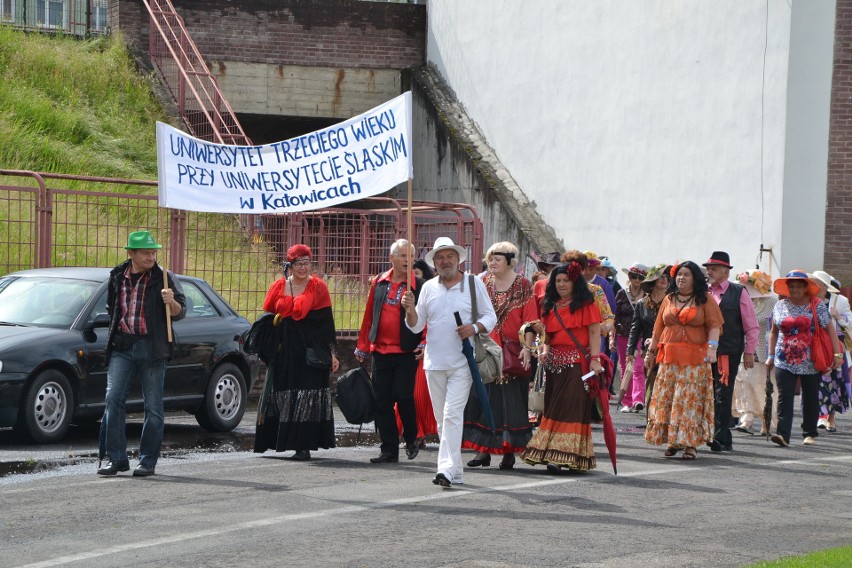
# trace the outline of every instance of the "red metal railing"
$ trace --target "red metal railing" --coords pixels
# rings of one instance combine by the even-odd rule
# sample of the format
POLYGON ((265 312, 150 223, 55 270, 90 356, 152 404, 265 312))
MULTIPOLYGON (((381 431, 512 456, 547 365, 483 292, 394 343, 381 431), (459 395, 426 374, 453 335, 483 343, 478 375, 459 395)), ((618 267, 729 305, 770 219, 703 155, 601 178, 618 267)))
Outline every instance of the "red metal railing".
MULTIPOLYGON (((360 323, 371 277, 389 268, 389 247, 394 240, 407 237, 407 210, 397 201, 386 198, 372 198, 350 203, 348 207, 284 215, 235 215, 191 212, 158 208, 155 182, 52 174, 0 169, 0 265, 0 274, 22 269, 56 266, 114 266, 127 257, 124 248, 129 232, 149 228, 164 246, 160 258, 170 270, 206 279, 241 313, 251 320, 259 314, 268 285, 281 275, 281 262, 288 246, 302 241, 314 250, 314 272, 328 282, 339 337, 355 337, 360 323), (28 178, 30 186, 16 180, 28 178)), ((412 210, 414 241, 421 258, 438 236, 447 236, 470 250, 466 268, 478 273, 483 251, 482 224, 473 208, 465 204, 416 202, 412 210)))
POLYGON ((251 141, 244 132, 232 108, 219 89, 218 84, 185 27, 183 20, 176 12, 170 0, 142 0, 150 15, 149 50, 152 63, 160 75, 163 83, 173 96, 179 111, 191 134, 197 138, 216 143, 240 145, 252 145, 251 141))

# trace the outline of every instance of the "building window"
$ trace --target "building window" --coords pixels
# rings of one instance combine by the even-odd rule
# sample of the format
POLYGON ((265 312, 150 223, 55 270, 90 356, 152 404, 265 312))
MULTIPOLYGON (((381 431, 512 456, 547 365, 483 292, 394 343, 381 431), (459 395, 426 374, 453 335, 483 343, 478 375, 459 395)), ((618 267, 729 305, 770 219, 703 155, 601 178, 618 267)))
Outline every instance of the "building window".
POLYGON ((2 4, 0 4, 0 20, 7 22, 13 22, 15 18, 15 0, 2 0, 2 4))
POLYGON ((91 25, 93 31, 105 31, 107 27, 107 0, 94 0, 92 7, 92 16, 91 25))
POLYGON ((36 5, 36 21, 38 25, 51 28, 62 28, 64 22, 65 0, 37 0, 36 5))

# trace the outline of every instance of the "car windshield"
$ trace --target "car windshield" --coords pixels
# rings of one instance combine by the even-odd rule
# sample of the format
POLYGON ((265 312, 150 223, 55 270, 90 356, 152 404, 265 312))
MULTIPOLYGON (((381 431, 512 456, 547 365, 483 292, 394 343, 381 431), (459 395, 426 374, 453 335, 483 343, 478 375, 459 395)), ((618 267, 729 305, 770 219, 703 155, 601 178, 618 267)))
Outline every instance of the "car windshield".
POLYGON ((64 328, 71 325, 86 302, 98 288, 99 283, 95 282, 63 278, 23 277, 8 276, 0 279, 0 323, 7 325, 12 324, 64 328))

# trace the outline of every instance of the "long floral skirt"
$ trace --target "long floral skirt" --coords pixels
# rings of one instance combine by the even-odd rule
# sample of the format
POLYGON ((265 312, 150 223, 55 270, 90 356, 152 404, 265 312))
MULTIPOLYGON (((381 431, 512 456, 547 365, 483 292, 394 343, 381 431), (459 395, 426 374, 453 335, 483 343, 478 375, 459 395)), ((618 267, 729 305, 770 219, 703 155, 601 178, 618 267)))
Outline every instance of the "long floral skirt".
POLYGON ((665 445, 679 448, 696 447, 713 439, 714 431, 714 393, 711 366, 707 364, 688 366, 660 363, 649 408, 648 422, 645 432, 646 442, 655 445, 665 445))
POLYGON ((544 409, 539 429, 534 434, 521 458, 530 465, 543 464, 553 464, 567 467, 573 470, 586 471, 596 467, 591 428, 592 402, 584 388, 581 377, 582 371, 580 365, 575 365, 555 371, 545 369, 546 376, 544 409))

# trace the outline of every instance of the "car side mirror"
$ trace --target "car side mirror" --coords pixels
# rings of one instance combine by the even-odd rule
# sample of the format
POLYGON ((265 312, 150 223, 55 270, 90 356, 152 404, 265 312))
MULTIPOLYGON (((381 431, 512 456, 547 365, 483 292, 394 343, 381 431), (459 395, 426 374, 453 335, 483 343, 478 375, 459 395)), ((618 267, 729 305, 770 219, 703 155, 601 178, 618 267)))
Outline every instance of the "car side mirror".
POLYGON ((97 328, 108 327, 110 323, 110 319, 109 314, 105 313, 97 313, 94 318, 86 327, 86 329, 93 329, 97 328))

